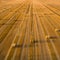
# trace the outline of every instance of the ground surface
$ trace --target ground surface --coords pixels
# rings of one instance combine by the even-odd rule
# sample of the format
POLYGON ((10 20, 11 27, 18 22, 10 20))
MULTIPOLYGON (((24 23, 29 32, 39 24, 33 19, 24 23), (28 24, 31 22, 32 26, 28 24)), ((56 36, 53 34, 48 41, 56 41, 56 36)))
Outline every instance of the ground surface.
POLYGON ((30 0, 21 0, 23 1, 19 0, 21 1, 17 0, 16 1, 14 0, 0 0, 0 60, 60 60, 60 3, 59 3, 60 1, 58 0, 53 0, 55 1, 49 0, 34 0, 32 1, 33 0, 28 1, 30 0))

